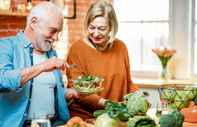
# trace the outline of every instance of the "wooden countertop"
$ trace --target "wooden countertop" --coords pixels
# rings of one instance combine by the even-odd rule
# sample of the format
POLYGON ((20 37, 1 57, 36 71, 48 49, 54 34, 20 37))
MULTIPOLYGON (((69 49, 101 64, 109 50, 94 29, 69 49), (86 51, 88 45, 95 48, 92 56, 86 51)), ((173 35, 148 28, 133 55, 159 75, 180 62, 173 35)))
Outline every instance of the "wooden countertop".
POLYGON ((185 87, 187 85, 191 85, 189 84, 196 86, 197 88, 197 79, 179 80, 181 79, 170 79, 169 81, 165 82, 161 80, 154 78, 146 78, 136 77, 132 77, 132 80, 135 85, 139 88, 146 88, 157 89, 158 86, 163 85, 168 85, 172 84, 172 85, 176 84, 180 86, 181 89, 185 87))
MULTIPOLYGON (((155 114, 156 110, 156 108, 152 108, 148 110, 147 115, 150 117, 154 119, 157 119, 155 114)), ((181 127, 197 127, 197 123, 193 123, 183 122, 183 126, 181 127)), ((126 121, 121 121, 121 127, 126 127, 127 124, 126 121)), ((95 125, 93 124, 87 123, 87 126, 90 127, 95 127, 95 125)), ((66 127, 66 125, 62 125, 64 126, 57 126, 60 127, 66 127)), ((94 119, 91 120, 95 121, 95 117, 94 119)))

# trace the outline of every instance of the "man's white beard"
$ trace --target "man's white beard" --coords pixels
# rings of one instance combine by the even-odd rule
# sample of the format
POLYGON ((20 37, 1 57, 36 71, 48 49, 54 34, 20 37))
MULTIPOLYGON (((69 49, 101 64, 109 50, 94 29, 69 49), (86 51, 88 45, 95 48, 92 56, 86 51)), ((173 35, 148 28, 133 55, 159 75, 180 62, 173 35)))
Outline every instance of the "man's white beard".
POLYGON ((50 38, 45 38, 45 37, 41 35, 40 28, 36 33, 36 37, 37 41, 44 52, 45 51, 49 51, 51 49, 52 45, 53 44, 46 44, 45 41, 48 41, 52 43, 53 41, 54 43, 54 40, 50 38))

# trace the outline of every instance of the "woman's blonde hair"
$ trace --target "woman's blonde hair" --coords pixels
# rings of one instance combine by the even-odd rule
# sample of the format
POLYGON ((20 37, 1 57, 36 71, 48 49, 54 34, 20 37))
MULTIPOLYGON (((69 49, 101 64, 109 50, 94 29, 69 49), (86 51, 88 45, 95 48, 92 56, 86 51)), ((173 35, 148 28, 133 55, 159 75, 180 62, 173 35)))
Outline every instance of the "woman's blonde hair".
POLYGON ((117 34, 118 28, 118 23, 117 19, 116 14, 112 5, 111 4, 111 3, 104 1, 98 1, 94 3, 90 6, 90 7, 86 14, 86 16, 84 22, 84 26, 83 30, 86 37, 88 37, 88 27, 90 23, 94 18, 99 17, 104 17, 107 21, 110 27, 111 31, 110 40, 109 38, 109 43, 113 42, 115 39, 115 35, 117 34))

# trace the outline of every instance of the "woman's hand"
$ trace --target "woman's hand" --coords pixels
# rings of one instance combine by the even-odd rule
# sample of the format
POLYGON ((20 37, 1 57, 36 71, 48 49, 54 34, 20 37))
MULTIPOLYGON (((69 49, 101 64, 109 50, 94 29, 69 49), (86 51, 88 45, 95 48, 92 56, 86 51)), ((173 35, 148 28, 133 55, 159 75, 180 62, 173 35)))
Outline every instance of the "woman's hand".
POLYGON ((65 98, 68 103, 71 99, 85 98, 83 97, 89 96, 84 94, 79 94, 79 93, 73 90, 70 89, 69 88, 65 94, 65 98))
POLYGON ((121 102, 119 102, 119 104, 124 103, 128 103, 125 101, 121 102))
POLYGON ((145 95, 139 90, 137 90, 133 93, 138 93, 142 95, 145 95))
MULTIPOLYGON (((144 95, 141 91, 137 90, 133 93, 141 93, 139 94, 144 95)), ((148 107, 149 109, 152 105, 148 100, 148 107)))
POLYGON ((152 105, 148 100, 148 107, 149 109, 152 105))
POLYGON ((106 99, 101 98, 98 103, 96 108, 98 109, 96 110, 103 109, 105 108, 104 104, 106 100, 106 99))

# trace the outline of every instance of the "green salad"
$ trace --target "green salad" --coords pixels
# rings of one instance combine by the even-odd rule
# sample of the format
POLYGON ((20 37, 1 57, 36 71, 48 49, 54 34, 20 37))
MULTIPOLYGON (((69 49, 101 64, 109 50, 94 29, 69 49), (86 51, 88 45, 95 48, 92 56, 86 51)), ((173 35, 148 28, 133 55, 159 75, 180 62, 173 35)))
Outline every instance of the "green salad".
POLYGON ((102 83, 102 78, 100 77, 91 76, 88 74, 89 75, 84 76, 86 77, 78 76, 78 79, 73 80, 74 86, 76 90, 80 91, 95 92, 100 90, 102 83))

